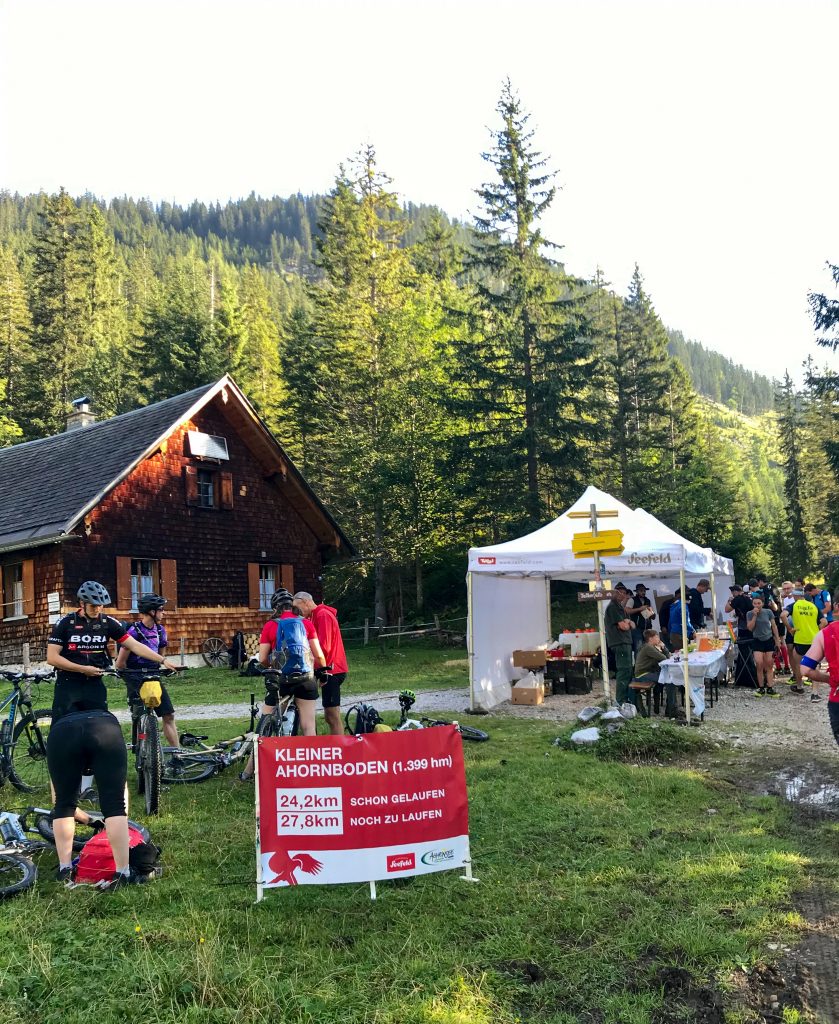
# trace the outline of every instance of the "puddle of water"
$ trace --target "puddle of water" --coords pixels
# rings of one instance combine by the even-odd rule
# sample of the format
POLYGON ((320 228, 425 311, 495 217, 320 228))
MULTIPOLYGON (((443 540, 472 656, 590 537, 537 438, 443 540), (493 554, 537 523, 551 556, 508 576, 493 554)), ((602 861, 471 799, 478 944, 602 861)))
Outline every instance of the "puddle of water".
POLYGON ((814 767, 790 769, 774 774, 773 778, 777 784, 777 788, 773 790, 778 793, 786 800, 801 806, 812 807, 839 812, 839 784, 824 779, 823 773, 819 773, 814 767))

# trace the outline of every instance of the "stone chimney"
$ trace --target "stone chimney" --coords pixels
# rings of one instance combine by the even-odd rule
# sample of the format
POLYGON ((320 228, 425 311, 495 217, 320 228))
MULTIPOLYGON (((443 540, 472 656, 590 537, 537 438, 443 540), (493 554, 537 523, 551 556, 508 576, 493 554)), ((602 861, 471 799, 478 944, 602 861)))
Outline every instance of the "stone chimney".
POLYGON ((85 396, 72 401, 73 411, 68 415, 66 428, 67 432, 86 427, 96 422, 95 414, 90 411, 90 399, 85 396))

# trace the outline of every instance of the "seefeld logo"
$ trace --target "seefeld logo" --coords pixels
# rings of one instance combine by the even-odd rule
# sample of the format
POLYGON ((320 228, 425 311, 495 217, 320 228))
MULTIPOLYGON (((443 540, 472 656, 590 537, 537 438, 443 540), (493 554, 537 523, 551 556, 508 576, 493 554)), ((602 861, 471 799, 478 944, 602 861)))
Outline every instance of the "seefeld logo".
POLYGON ((389 873, 393 872, 410 870, 415 868, 415 855, 413 852, 409 854, 401 854, 388 856, 386 868, 389 873))
POLYGON ((640 555, 632 553, 626 560, 628 564, 639 564, 648 566, 654 564, 671 564, 671 557, 669 553, 654 555, 640 555))
POLYGON ((478 557, 478 565, 492 565, 496 564, 496 558, 493 556, 485 556, 481 557, 478 557))
POLYGON ((430 851, 422 855, 421 860, 422 863, 429 866, 436 865, 454 860, 454 849, 446 849, 437 851, 430 851))

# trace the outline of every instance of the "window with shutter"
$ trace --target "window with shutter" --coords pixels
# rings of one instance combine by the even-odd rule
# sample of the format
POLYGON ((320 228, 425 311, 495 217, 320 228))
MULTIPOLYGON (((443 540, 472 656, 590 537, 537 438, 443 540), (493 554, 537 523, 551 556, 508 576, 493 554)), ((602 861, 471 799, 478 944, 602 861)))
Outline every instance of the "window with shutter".
POLYGON ((188 506, 196 507, 200 505, 198 482, 198 469, 193 466, 184 466, 185 499, 188 506))
POLYGON ((161 587, 160 594, 168 601, 167 610, 172 610, 176 608, 178 604, 177 583, 177 564, 175 559, 160 559, 160 583, 161 587))
POLYGON ((260 606, 260 567, 259 563, 248 563, 248 604, 250 609, 258 610, 260 606))

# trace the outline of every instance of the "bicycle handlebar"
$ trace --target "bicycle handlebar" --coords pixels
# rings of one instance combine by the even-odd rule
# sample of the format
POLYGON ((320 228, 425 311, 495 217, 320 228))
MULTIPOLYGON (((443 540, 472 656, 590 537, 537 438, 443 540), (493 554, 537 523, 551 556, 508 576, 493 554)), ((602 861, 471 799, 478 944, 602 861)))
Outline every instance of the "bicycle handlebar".
POLYGON ((0 676, 10 682, 15 683, 19 683, 25 681, 30 681, 41 682, 55 679, 55 670, 51 669, 49 672, 42 672, 26 673, 22 671, 16 672, 4 670, 0 671, 0 676))
POLYGON ((169 677, 176 675, 182 671, 186 670, 188 666, 182 666, 175 669, 157 668, 159 669, 108 669, 101 672, 102 677, 113 677, 123 679, 130 675, 140 675, 148 679, 157 679, 162 676, 169 677))

